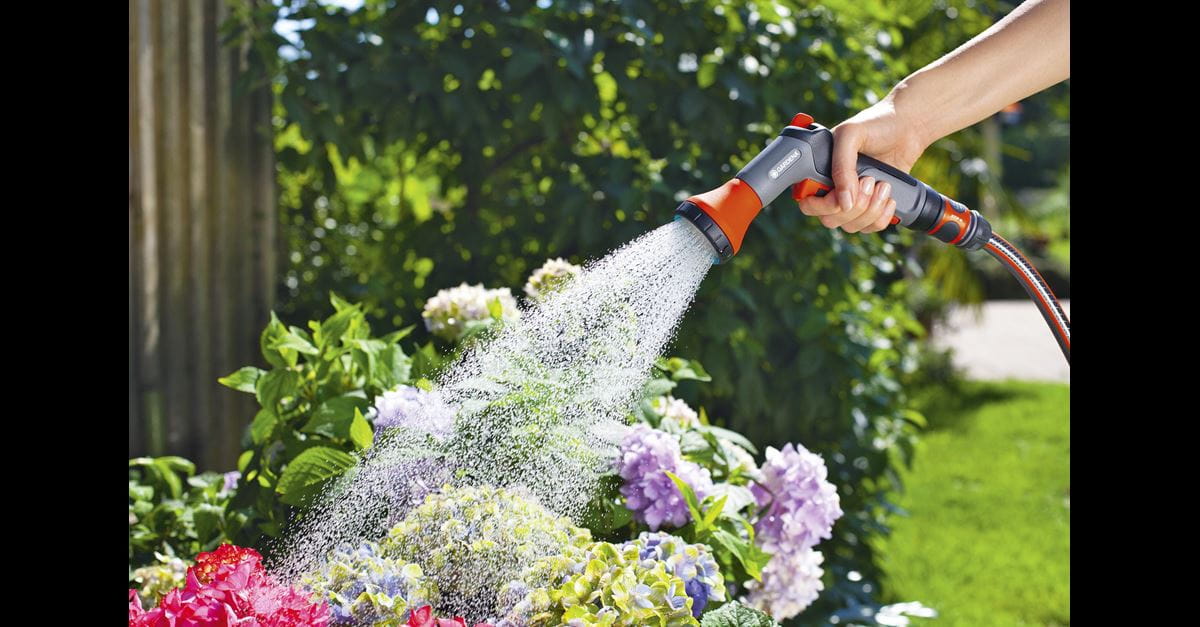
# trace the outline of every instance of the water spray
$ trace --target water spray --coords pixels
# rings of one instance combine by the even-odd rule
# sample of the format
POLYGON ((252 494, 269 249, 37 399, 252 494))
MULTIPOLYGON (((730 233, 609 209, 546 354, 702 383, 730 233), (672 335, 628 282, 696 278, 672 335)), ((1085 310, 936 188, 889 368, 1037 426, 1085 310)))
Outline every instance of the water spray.
MULTIPOLYGON (((676 219, 691 221, 715 248, 714 264, 724 263, 738 252, 747 229, 762 208, 791 187, 793 199, 798 201, 813 195, 822 196, 832 189, 833 133, 806 114, 797 113, 776 139, 741 169, 735 177, 718 188, 688 198, 676 210, 676 219)), ((987 220, 980 214, 896 168, 866 155, 859 155, 856 168, 859 176, 868 176, 891 184, 896 210, 891 223, 921 231, 949 244, 971 251, 982 249, 995 258, 1017 279, 1038 308, 1069 363, 1070 359, 1070 323, 1056 298, 1036 269, 1017 249, 993 231, 987 220)))

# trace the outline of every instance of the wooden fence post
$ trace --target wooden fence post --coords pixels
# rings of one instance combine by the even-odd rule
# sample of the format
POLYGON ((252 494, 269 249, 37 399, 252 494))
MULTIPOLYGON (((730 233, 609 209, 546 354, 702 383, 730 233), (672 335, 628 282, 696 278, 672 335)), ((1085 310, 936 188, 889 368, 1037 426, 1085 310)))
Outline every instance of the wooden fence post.
POLYGON ((257 407, 251 397, 219 386, 216 379, 244 365, 261 362, 257 340, 274 300, 279 249, 270 113, 272 97, 267 87, 244 94, 235 93, 234 84, 247 68, 247 49, 221 45, 219 30, 230 11, 223 0, 130 0, 129 11, 129 228, 130 250, 129 301, 129 456, 175 454, 191 457, 202 470, 229 470, 236 463, 241 435, 257 407))

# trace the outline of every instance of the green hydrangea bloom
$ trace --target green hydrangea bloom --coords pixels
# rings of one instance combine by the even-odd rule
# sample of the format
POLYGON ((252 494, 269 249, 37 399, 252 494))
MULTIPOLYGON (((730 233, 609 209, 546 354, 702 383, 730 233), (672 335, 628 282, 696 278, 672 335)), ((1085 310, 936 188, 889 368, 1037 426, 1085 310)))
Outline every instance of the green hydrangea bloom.
MULTIPOLYGON (((529 565, 560 554, 568 548, 586 545, 591 540, 590 531, 572 525, 570 519, 553 514, 532 497, 502 488, 488 486, 455 488, 445 485, 441 492, 432 494, 392 529, 380 547, 383 555, 422 566, 425 574, 437 591, 428 600, 441 613, 486 613, 496 609, 497 596, 508 583, 519 579, 529 565)), ((550 584, 548 578, 539 585, 550 584)))
POLYGON ((375 627, 400 627, 408 620, 410 609, 426 604, 429 597, 436 595, 436 588, 425 578, 420 566, 384 557, 375 543, 366 542, 356 547, 346 543, 332 551, 320 571, 306 575, 302 580, 303 584, 330 604, 333 625, 369 625, 375 627))
POLYGON ((183 587, 186 582, 186 574, 189 563, 181 559, 155 552, 157 563, 137 569, 133 572, 133 580, 139 584, 138 594, 144 607, 148 608, 156 606, 161 598, 174 589, 183 587))
POLYGON ((640 559, 639 547, 633 544, 617 545, 605 542, 594 542, 581 549, 573 548, 561 555, 548 558, 530 568, 533 581, 553 574, 559 583, 553 587, 532 589, 505 615, 506 624, 528 624, 535 627, 568 624, 573 626, 592 625, 608 627, 658 626, 669 627, 699 624, 692 614, 692 601, 686 593, 684 581, 668 571, 664 561, 640 559))

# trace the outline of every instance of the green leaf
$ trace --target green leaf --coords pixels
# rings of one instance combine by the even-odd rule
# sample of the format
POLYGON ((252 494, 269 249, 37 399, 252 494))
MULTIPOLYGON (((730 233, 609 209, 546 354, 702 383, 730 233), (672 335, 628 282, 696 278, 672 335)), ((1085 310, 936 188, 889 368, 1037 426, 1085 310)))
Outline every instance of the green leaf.
POLYGON ((704 513, 704 518, 696 525, 697 533, 702 533, 710 527, 722 512, 726 504, 727 496, 720 496, 704 513))
POLYGON ((674 381, 663 379, 652 379, 645 384, 643 391, 643 396, 647 398, 656 398, 667 394, 673 390, 677 385, 674 381))
POLYGON ((277 350, 286 349, 294 350, 300 353, 311 355, 319 354, 319 350, 304 338, 290 331, 289 331, 274 341, 270 347, 277 350))
POLYGON ((353 347, 352 356, 355 362, 370 381, 377 378, 377 363, 383 351, 392 347, 377 339, 352 339, 349 344, 353 347))
POLYGON ((319 346, 323 349, 334 346, 338 340, 342 339, 351 328, 353 320, 364 318, 357 304, 341 309, 322 323, 316 337, 319 346))
POLYGON ((354 307, 355 305, 341 298, 335 293, 331 291, 330 294, 330 301, 335 310, 340 312, 345 309, 354 307))
POLYGON ((754 454, 758 452, 754 445, 744 436, 737 432, 712 425, 703 425, 697 430, 711 434, 717 437, 726 439, 754 454))
POLYGON ((328 400, 317 407, 309 421, 300 429, 306 433, 318 434, 333 438, 349 438, 351 434, 351 429, 356 413, 360 410, 365 410, 369 405, 369 401, 359 392, 339 396, 328 400))
POLYGON ((379 353, 378 371, 373 373, 383 389, 391 389, 408 381, 411 375, 412 361, 398 345, 389 345, 379 353))
POLYGON ((690 380, 695 380, 704 382, 708 382, 713 379, 704 369, 698 361, 684 359, 679 357, 661 358, 656 360, 655 365, 658 369, 670 374, 673 381, 690 380))
POLYGON ((205 543, 211 539, 219 526, 225 510, 221 507, 213 504, 203 503, 193 511, 192 515, 197 537, 201 543, 205 543))
POLYGON ((727 509, 731 512, 735 514, 748 506, 757 506, 757 502, 752 492, 747 488, 743 486, 735 485, 724 482, 715 482, 713 488, 713 496, 727 497, 729 500, 726 505, 727 509))
POLYGON ((770 559, 770 555, 760 550, 751 542, 734 535, 723 529, 718 528, 712 530, 708 537, 726 549, 735 556, 742 565, 748 575, 760 582, 762 569, 770 559))
POLYGON ((263 408, 257 413, 250 426, 250 430, 252 442, 256 445, 260 445, 267 441, 278 423, 278 418, 275 413, 268 409, 263 408))
POLYGON ((415 329, 416 325, 411 325, 383 336, 380 340, 387 344, 395 344, 405 337, 406 337, 415 329))
POLYGON ((294 364, 289 364, 288 361, 279 350, 272 348, 272 345, 287 333, 287 329, 277 317, 274 312, 271 312, 271 318, 267 326, 260 336, 260 349, 264 357, 271 366, 278 368, 283 368, 294 364))
POLYGON ((341 474, 354 465, 354 457, 349 454, 330 447, 314 447, 305 450, 288 464, 279 479, 276 490, 281 496, 280 500, 287 505, 301 505, 318 494, 327 481, 341 474))
POLYGON ((493 298, 487 302, 488 309, 491 319, 497 321, 502 320, 503 312, 503 306, 499 299, 500 298, 493 298))
POLYGON ((182 496, 182 483, 179 477, 169 465, 156 458, 154 465, 150 467, 155 469, 157 477, 166 486, 171 497, 177 499, 182 496))
POLYGON ((218 379, 219 383, 235 390, 253 394, 255 391, 255 383, 265 372, 259 368, 247 366, 242 368, 227 376, 218 379))
POLYGON ((927 428, 927 421, 924 415, 917 411, 909 409, 904 409, 900 411, 904 418, 915 425, 921 428, 927 428))
POLYGON ((181 472, 188 476, 195 474, 195 464, 185 458, 177 456, 162 456, 155 459, 155 463, 160 464, 173 471, 181 472))
POLYGON ((685 500, 693 520, 698 521, 702 519, 698 500, 694 492, 686 482, 670 471, 663 471, 668 475, 678 488, 685 500))
POLYGON ((697 85, 702 89, 710 86, 716 81, 716 72, 718 68, 717 63, 703 63, 698 70, 696 75, 697 85))
POLYGON ((149 486, 140 485, 134 482, 129 482, 129 498, 135 501, 149 501, 153 499, 153 488, 149 486))
POLYGON ((711 443, 706 439, 702 433, 692 430, 688 430, 681 434, 680 439, 680 448, 682 452, 690 458, 700 456, 711 459, 713 447, 711 443))
POLYGON ((363 416, 359 409, 355 406, 354 413, 354 417, 350 427, 349 434, 350 439, 359 450, 369 448, 373 442, 374 433, 371 426, 363 416))
POLYGON ((299 373, 289 370, 277 369, 269 372, 257 380, 256 387, 256 397, 259 403, 263 408, 274 409, 285 397, 294 397, 297 393, 302 381, 299 373))
POLYGON ((779 627, 779 624, 768 615, 758 610, 744 605, 737 601, 730 601, 717 609, 704 613, 700 623, 701 627, 779 627))

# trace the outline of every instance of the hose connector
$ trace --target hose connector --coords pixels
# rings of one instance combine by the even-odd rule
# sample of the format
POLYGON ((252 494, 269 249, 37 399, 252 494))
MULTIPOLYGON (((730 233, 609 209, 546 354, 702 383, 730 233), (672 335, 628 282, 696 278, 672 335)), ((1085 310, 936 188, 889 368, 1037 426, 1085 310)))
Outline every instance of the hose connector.
POLYGON ((991 224, 979 213, 952 199, 921 183, 924 193, 924 201, 918 216, 909 227, 924 232, 941 241, 966 250, 980 250, 987 244, 992 235, 991 224))

